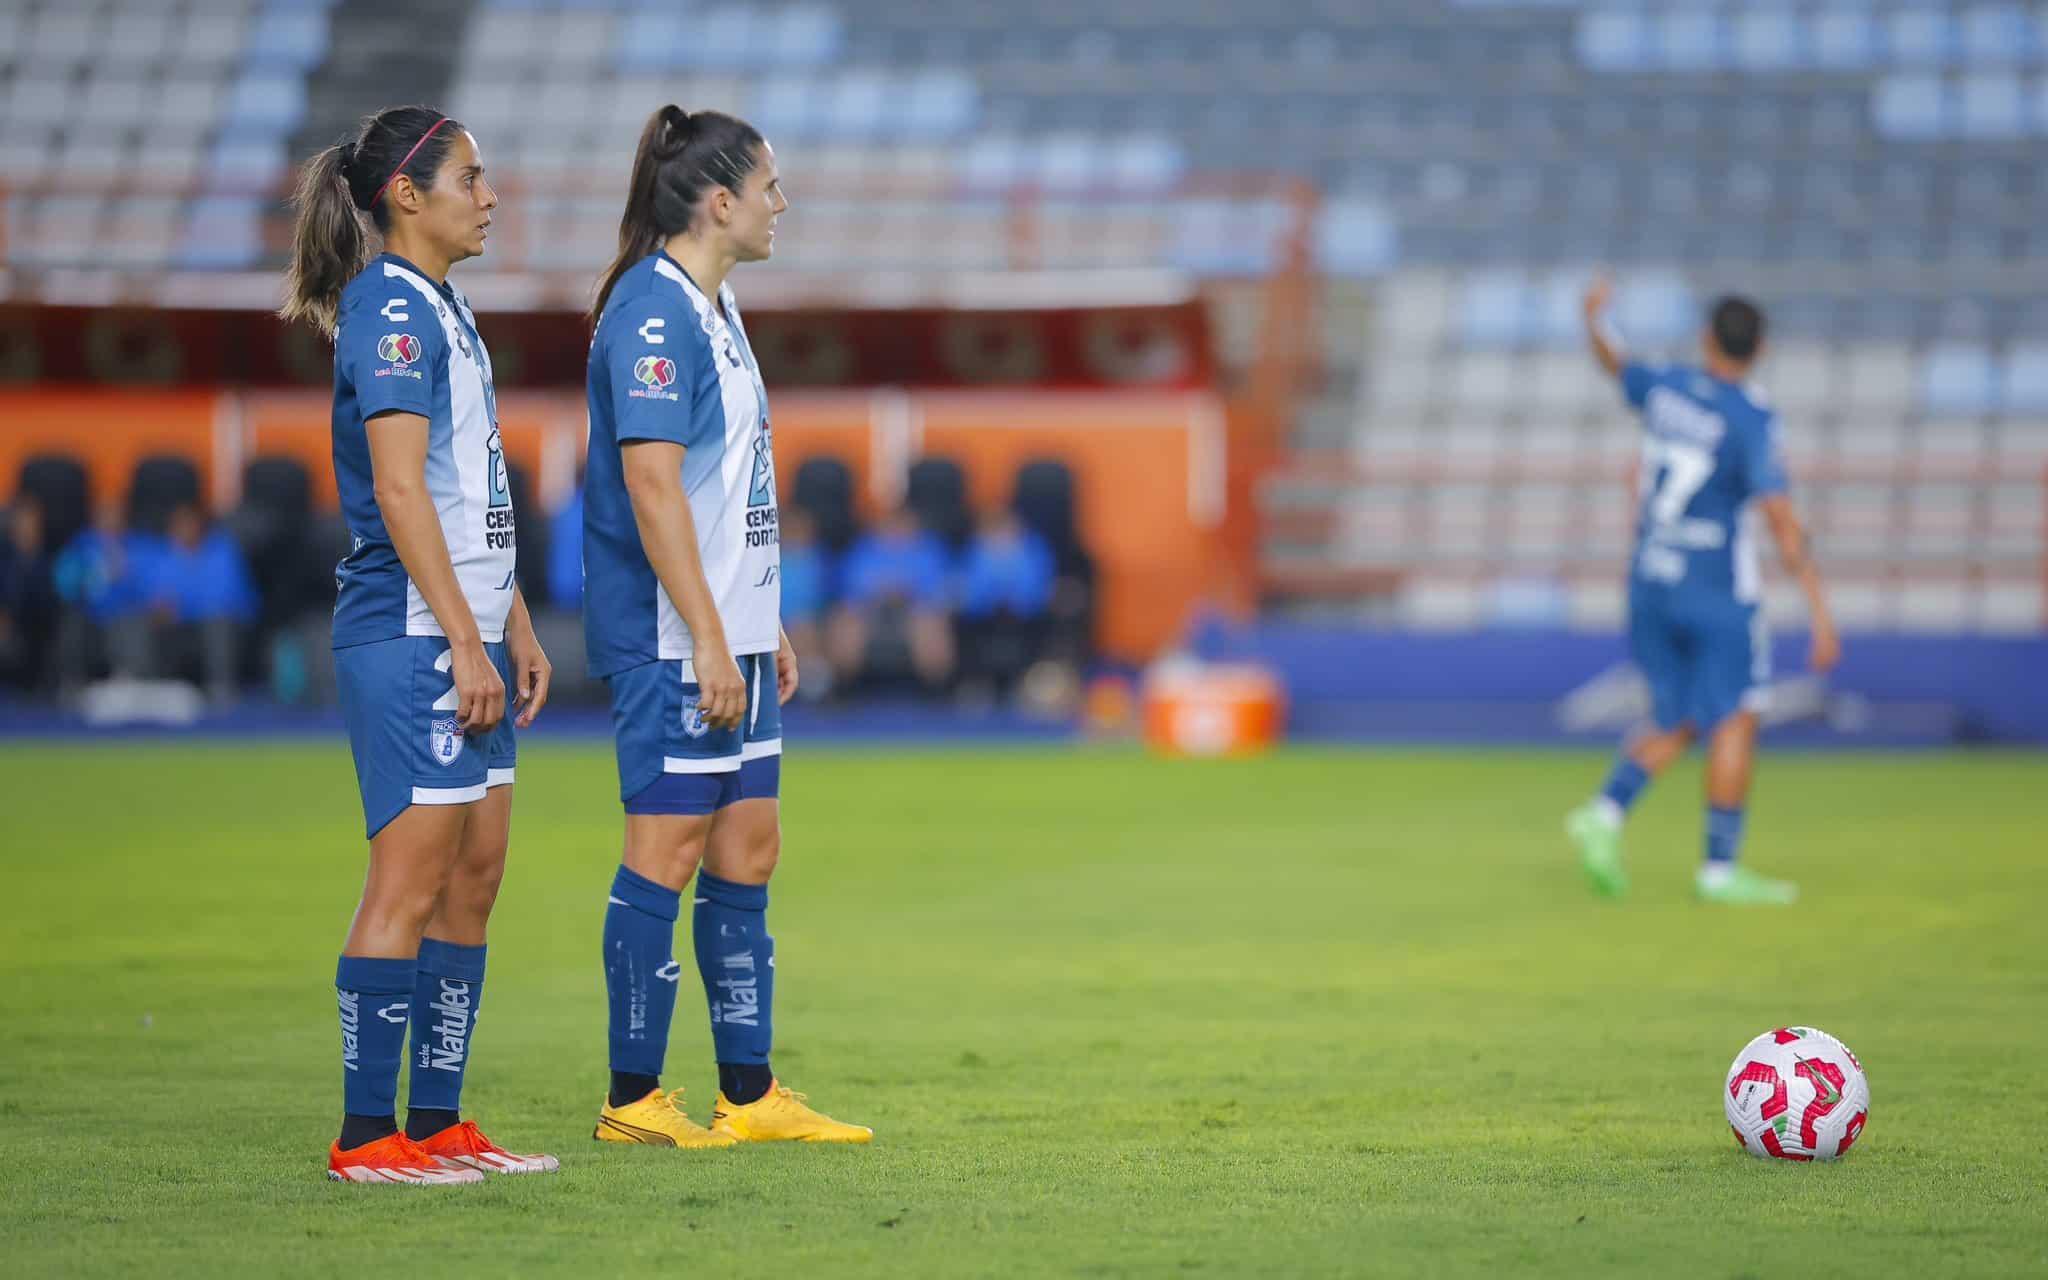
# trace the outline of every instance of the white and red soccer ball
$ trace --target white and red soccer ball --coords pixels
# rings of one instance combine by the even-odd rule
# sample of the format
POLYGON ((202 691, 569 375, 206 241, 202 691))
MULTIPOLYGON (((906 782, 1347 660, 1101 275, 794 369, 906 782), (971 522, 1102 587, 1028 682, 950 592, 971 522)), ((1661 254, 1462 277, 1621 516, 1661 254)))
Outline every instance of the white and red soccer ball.
POLYGON ((1841 1041, 1813 1027, 1782 1027, 1754 1038, 1736 1057, 1729 1070, 1723 1097, 1727 1119, 1740 1145, 1755 1156, 1795 1161, 1832 1160, 1845 1155, 1864 1130, 1870 1103, 1869 1086, 1859 1060, 1841 1041))

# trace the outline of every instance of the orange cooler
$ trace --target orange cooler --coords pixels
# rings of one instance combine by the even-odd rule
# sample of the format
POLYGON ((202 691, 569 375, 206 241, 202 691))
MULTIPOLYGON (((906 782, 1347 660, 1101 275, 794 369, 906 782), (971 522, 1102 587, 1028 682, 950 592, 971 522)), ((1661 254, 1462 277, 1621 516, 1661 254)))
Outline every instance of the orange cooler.
POLYGON ((1287 702, 1279 680, 1266 668, 1245 664, 1200 664, 1168 661, 1148 673, 1144 695, 1145 740, 1152 750, 1166 755, 1212 757, 1242 756, 1263 752, 1282 740, 1287 702))

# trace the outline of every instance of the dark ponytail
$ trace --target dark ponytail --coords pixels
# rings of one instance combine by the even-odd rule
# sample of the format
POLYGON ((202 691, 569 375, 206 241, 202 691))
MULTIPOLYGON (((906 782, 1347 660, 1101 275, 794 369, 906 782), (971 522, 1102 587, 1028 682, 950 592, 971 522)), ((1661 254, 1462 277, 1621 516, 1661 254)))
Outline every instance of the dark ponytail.
POLYGON ((590 315, 593 325, 600 318, 611 293, 623 274, 674 236, 689 231, 702 198, 713 187, 724 187, 737 193, 759 163, 764 138, 748 123, 717 111, 687 112, 671 103, 655 111, 644 128, 637 149, 619 235, 619 252, 598 285, 590 315))
POLYGON ((390 229, 390 211, 382 196, 401 171, 421 190, 431 189, 452 137, 462 131, 462 124, 429 107, 404 105, 364 118, 357 136, 320 151, 302 168, 292 202, 296 214, 291 255, 286 274, 285 301, 277 313, 288 322, 303 320, 333 336, 342 289, 374 256, 370 241, 372 225, 379 234, 390 229))

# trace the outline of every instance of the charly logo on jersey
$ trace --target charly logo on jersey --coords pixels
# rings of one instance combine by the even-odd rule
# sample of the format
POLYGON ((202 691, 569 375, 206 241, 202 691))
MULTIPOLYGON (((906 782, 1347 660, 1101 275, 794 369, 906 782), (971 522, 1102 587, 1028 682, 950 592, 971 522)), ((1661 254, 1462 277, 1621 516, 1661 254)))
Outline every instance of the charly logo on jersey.
POLYGON ((680 395, 666 390, 675 380, 677 371, 675 361, 665 356, 647 355, 637 359, 633 371, 633 377, 642 386, 628 393, 631 398, 657 399, 675 401, 680 399, 680 395))

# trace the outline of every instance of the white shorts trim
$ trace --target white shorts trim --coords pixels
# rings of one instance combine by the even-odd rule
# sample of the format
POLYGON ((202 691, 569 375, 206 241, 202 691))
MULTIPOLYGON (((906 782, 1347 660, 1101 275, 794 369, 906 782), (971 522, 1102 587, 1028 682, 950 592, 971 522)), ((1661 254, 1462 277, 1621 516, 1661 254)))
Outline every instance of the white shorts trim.
POLYGON ((514 783, 515 768, 492 768, 487 771, 487 780, 485 785, 487 789, 510 785, 514 783))
POLYGON ((712 758, 698 758, 665 756, 663 767, 665 773, 693 774, 712 774, 738 771, 743 759, 742 754, 712 758))
POLYGON ((782 739, 778 738, 743 744, 740 758, 743 762, 773 756, 779 756, 782 752, 782 739))
POLYGON ((478 784, 470 787, 454 788, 427 788, 415 786, 412 790, 412 803, 418 805, 452 805, 465 804, 484 799, 489 784, 478 784))

